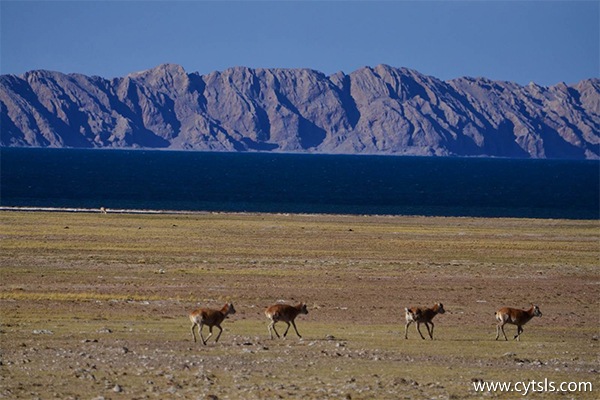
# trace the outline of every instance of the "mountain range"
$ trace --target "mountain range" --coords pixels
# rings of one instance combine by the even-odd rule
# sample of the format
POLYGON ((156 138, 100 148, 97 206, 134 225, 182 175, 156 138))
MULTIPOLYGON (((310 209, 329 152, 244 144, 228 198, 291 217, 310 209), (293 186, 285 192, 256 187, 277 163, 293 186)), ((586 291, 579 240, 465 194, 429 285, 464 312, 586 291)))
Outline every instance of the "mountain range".
POLYGON ((217 151, 262 151, 304 153, 368 154, 576 159, 600 159, 600 78, 587 79, 571 85, 561 83, 548 87, 531 83, 524 86, 511 82, 465 77, 444 81, 414 70, 383 65, 361 68, 349 74, 339 72, 329 76, 311 69, 256 69, 237 67, 204 75, 186 72, 180 65, 164 64, 148 70, 110 79, 94 76, 37 70, 20 75, 0 75, 0 145, 6 147, 131 148, 217 151))

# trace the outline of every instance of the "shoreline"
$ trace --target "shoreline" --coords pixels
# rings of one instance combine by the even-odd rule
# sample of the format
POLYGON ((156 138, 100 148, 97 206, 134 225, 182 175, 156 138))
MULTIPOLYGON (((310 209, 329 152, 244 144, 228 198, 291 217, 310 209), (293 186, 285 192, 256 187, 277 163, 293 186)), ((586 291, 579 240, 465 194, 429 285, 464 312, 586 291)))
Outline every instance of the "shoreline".
MULTIPOLYGON (((62 212, 67 213, 108 214, 127 214, 150 215, 252 215, 269 215, 290 216, 294 215, 310 217, 330 216, 345 217, 359 217, 363 216, 374 217, 420 217, 449 218, 444 216, 407 215, 379 214, 355 214, 333 213, 310 213, 288 212, 271 212, 249 211, 220 211, 198 210, 171 210, 149 209, 125 209, 105 208, 105 213, 99 208, 48 207, 6 206, 0 206, 0 211, 17 212, 47 212, 58 213, 62 212)), ((452 217, 455 218, 471 218, 469 217, 452 217)))
POLYGON ((563 218, 541 217, 503 216, 484 216, 462 215, 436 215, 414 214, 374 214, 362 213, 358 214, 340 213, 320 213, 282 212, 240 211, 221 211, 199 210, 176 210, 113 208, 105 208, 104 211, 100 208, 68 207, 40 207, 18 206, 0 206, 0 212, 4 211, 9 212, 29 212, 70 213, 93 214, 120 214, 143 215, 275 215, 284 216, 325 217, 349 217, 398 218, 417 218, 440 219, 484 219, 499 220, 503 219, 514 220, 579 221, 583 221, 598 222, 600 219, 588 218, 563 218))
POLYGON ((104 213, 121 214, 210 214, 210 211, 176 210, 165 210, 143 209, 117 209, 107 208, 103 212, 101 208, 93 208, 51 207, 5 206, 0 206, 0 211, 23 212, 55 212, 78 213, 95 213, 100 214, 104 213))

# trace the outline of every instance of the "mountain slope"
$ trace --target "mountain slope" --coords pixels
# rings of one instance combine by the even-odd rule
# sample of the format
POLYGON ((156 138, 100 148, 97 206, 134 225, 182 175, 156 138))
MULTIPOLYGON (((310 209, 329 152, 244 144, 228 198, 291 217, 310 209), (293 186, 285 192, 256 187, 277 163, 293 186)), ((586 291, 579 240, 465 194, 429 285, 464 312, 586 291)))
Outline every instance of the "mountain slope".
POLYGON ((445 82, 410 69, 385 66, 365 67, 347 75, 341 72, 330 76, 308 69, 253 69, 238 67, 206 75, 188 74, 180 65, 166 64, 152 69, 109 80, 100 77, 44 71, 32 71, 20 76, 0 75, 1 146, 188 149, 214 151, 259 151, 372 154, 600 159, 600 79, 588 79, 571 86, 562 83, 551 87, 494 81, 483 78, 460 78, 445 82))

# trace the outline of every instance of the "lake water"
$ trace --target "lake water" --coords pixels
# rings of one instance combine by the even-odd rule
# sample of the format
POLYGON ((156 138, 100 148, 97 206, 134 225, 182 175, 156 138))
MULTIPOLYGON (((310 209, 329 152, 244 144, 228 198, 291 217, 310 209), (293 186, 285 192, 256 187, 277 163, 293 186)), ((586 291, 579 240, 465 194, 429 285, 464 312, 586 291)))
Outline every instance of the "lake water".
POLYGON ((218 153, 200 152, 2 148, 0 152, 0 205, 4 207, 110 208, 114 209, 310 213, 363 214, 378 214, 595 219, 600 218, 600 161, 582 161, 374 156, 277 154, 269 153, 218 153))

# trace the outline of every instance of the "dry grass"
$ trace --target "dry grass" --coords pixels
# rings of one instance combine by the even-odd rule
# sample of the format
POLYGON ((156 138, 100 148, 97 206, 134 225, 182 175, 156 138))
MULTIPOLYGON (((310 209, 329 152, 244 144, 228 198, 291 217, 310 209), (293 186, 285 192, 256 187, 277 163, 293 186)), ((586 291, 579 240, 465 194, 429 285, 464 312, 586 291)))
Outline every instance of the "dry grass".
MULTIPOLYGON (((0 368, 0 395, 9 398, 203 398, 208 395, 234 399, 271 398, 478 398, 471 386, 472 379, 512 381, 590 381, 598 388, 598 356, 600 283, 598 269, 600 251, 598 221, 304 215, 236 214, 150 215, 1 212, 0 290, 2 361, 0 368), (231 299, 239 312, 225 322, 221 343, 205 346, 192 344, 187 313, 197 305, 219 307, 231 299), (311 313, 298 319, 298 327, 304 338, 299 340, 292 331, 286 341, 269 341, 262 309, 276 300, 307 301, 311 313), (526 307, 531 301, 539 304, 544 315, 526 325, 521 342, 495 341, 494 310, 503 305, 526 307), (436 318, 436 341, 421 341, 413 325, 404 341, 403 308, 409 305, 428 305, 441 300, 449 312, 436 318)), ((571 393, 566 397, 595 398, 594 393, 571 393)), ((537 394, 554 398, 556 394, 537 394)))

